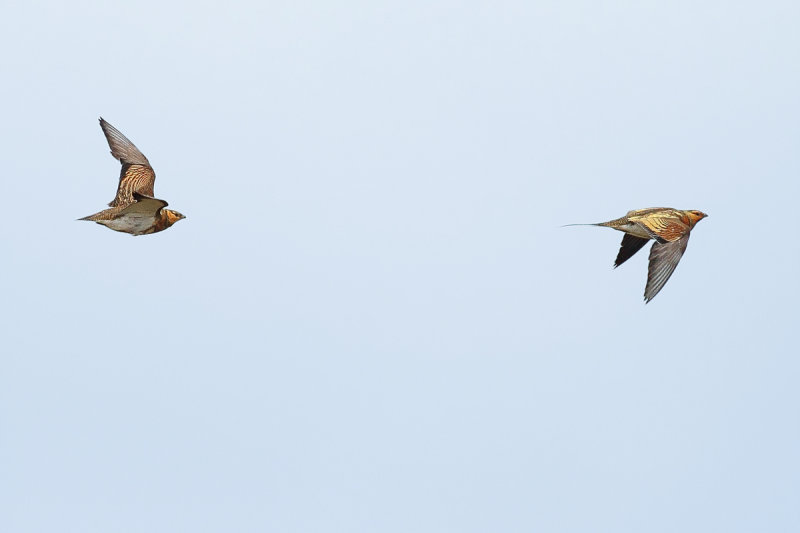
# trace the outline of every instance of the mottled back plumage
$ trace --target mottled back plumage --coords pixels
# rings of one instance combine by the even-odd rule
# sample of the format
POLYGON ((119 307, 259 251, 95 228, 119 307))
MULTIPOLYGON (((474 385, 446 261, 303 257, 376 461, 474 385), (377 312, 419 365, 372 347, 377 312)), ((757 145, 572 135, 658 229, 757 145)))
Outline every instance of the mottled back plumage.
POLYGON ((685 212, 669 208, 659 208, 655 210, 641 210, 647 212, 632 212, 627 216, 628 220, 639 225, 651 234, 652 238, 660 242, 672 242, 679 239, 691 229, 691 223, 685 212))

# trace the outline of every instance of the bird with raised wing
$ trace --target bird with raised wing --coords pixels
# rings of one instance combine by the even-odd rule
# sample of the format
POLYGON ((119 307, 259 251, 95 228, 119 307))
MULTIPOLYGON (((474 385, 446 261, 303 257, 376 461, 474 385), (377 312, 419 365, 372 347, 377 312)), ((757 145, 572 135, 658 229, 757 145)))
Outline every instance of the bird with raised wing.
POLYGON ((612 228, 625 233, 614 266, 616 268, 632 257, 650 240, 655 240, 650 252, 647 283, 645 289, 644 298, 646 303, 653 299, 664 286, 673 273, 686 249, 691 231, 698 222, 708 215, 698 210, 680 210, 669 208, 649 208, 629 211, 625 216, 611 221, 592 224, 571 224, 569 225, 592 225, 612 228))
POLYGON ((89 216, 79 219, 96 222, 116 231, 124 232, 135 236, 163 231, 185 216, 177 212, 166 208, 168 202, 153 197, 154 191, 155 172, 147 159, 136 146, 119 131, 101 117, 100 125, 110 147, 112 156, 120 161, 122 166, 116 196, 109 204, 110 208, 89 216))

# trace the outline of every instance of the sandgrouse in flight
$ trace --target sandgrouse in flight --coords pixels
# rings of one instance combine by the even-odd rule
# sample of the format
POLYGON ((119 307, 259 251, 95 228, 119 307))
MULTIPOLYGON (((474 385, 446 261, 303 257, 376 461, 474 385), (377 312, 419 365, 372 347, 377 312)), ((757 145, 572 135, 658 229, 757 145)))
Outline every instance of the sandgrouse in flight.
POLYGON ((624 217, 606 222, 594 224, 572 224, 576 225, 591 225, 609 227, 624 232, 621 246, 614 264, 615 269, 634 255, 651 239, 655 241, 650 252, 648 274, 644 297, 646 303, 653 299, 664 286, 674 271, 686 249, 691 229, 707 215, 701 211, 691 210, 678 210, 670 208, 648 208, 628 212, 624 217))
POLYGON ((117 193, 114 199, 109 204, 110 208, 80 219, 96 222, 116 231, 128 233, 135 236, 163 231, 185 217, 180 213, 166 208, 168 202, 153 197, 154 191, 155 172, 146 157, 118 130, 100 117, 100 125, 111 149, 112 156, 120 161, 122 165, 117 193))

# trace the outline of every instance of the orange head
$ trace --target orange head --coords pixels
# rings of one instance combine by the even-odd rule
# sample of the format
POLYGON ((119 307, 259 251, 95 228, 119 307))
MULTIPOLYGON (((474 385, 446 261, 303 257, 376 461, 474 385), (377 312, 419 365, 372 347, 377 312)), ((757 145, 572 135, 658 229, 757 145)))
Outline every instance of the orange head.
POLYGON ((689 220, 690 226, 692 227, 698 222, 704 218, 708 216, 708 215, 700 211, 694 210, 684 211, 689 220))
POLYGON ((185 216, 178 212, 173 210, 167 209, 163 210, 166 215, 167 219, 168 227, 180 220, 186 218, 185 216))

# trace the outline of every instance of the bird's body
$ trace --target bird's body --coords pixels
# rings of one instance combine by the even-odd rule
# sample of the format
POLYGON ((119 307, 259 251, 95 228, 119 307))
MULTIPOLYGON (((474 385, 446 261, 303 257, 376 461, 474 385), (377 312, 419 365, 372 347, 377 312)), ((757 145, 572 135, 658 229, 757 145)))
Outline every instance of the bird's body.
POLYGON ((654 240, 649 259, 648 278, 644 296, 646 302, 652 300, 664 286, 672 274, 686 249, 691 231, 698 221, 706 217, 705 213, 693 210, 680 210, 669 208, 649 208, 630 211, 623 217, 609 221, 589 225, 609 227, 625 233, 614 266, 618 267, 640 250, 650 240, 654 240))
POLYGON ((163 231, 184 217, 180 213, 164 208, 167 204, 165 201, 133 193, 134 201, 127 205, 118 205, 79 220, 94 221, 116 231, 127 233, 135 236, 149 234, 163 231))
POLYGON ((176 211, 166 209, 168 202, 153 197, 154 189, 155 173, 146 157, 118 130, 100 117, 100 124, 110 147, 112 156, 119 160, 122 165, 116 197, 109 203, 110 208, 80 219, 99 223, 111 229, 136 236, 162 231, 185 217, 176 211))

